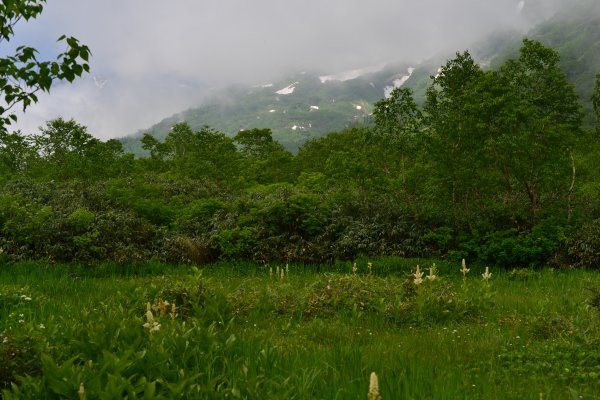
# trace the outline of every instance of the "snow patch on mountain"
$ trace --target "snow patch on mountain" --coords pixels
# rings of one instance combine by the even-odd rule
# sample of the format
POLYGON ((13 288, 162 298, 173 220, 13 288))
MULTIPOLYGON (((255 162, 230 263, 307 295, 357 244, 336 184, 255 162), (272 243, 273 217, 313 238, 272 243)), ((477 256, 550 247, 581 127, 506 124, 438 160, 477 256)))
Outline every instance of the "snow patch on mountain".
POLYGON ((295 85, 299 84, 301 82, 295 82, 290 85, 284 88, 277 91, 276 90, 276 94, 284 95, 288 95, 293 93, 295 89, 295 85))
POLYGON ((520 14, 521 14, 525 6, 525 2, 526 1, 522 0, 517 4, 516 9, 517 13, 520 14))
POLYGON ((318 76, 322 84, 330 81, 341 81, 341 82, 355 79, 363 75, 380 71, 384 66, 382 65, 375 66, 357 69, 346 71, 336 74, 322 76, 318 76))
POLYGON ((392 85, 389 85, 384 88, 384 94, 385 98, 389 98, 391 94, 392 91, 396 88, 398 88, 404 85, 412 75, 413 71, 414 73, 415 68, 411 67, 407 68, 408 75, 401 75, 397 78, 393 80, 392 85))
POLYGON ((310 110, 319 110, 319 106, 317 106, 311 105, 310 108, 310 110))

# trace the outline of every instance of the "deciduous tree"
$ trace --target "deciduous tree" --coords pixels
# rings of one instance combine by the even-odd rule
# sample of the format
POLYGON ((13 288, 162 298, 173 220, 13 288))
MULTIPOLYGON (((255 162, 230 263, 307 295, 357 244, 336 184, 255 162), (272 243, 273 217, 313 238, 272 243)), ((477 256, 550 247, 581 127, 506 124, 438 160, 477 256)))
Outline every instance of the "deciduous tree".
MULTIPOLYGON (((71 82, 85 72, 89 72, 88 60, 91 52, 88 47, 79 43, 76 38, 62 35, 58 40, 66 43, 66 50, 58 55, 55 61, 42 61, 38 59, 38 52, 35 48, 27 46, 18 46, 13 54, 0 57, 0 92, 2 99, 0 106, 0 131, 6 131, 6 126, 17 120, 15 110, 19 105, 24 112, 31 104, 38 101, 37 93, 40 91, 49 92, 55 80, 64 80, 71 82)), ((0 6, 0 45, 13 39, 15 27, 19 21, 34 19, 42 12, 46 0, 3 0, 0 6)))
POLYGON ((455 215, 455 219, 461 218, 457 214, 469 213, 474 199, 480 196, 481 186, 479 178, 483 176, 481 168, 485 163, 483 151, 483 142, 482 131, 478 130, 469 107, 472 102, 472 88, 482 77, 483 73, 470 54, 466 52, 456 54, 455 58, 446 62, 428 89, 424 109, 428 126, 427 134, 428 152, 435 171, 430 187, 437 193, 439 205, 449 204, 455 215))
POLYGON ((518 59, 508 60, 499 71, 500 77, 508 89, 501 134, 496 140, 497 145, 512 178, 529 199, 531 216, 535 222, 545 199, 564 197, 571 182, 572 160, 571 153, 582 132, 582 116, 579 100, 572 85, 568 83, 565 75, 558 64, 560 58, 557 52, 536 41, 525 39, 518 59))

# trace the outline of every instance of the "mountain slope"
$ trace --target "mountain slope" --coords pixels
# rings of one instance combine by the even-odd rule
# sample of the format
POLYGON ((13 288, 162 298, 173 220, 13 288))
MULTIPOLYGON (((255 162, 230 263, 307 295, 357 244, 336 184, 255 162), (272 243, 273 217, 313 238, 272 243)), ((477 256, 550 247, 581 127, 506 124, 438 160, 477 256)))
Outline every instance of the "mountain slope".
MULTIPOLYGON (((421 103, 424 99, 425 92, 438 68, 453 56, 452 52, 420 63, 393 64, 384 67, 350 71, 333 75, 323 75, 313 72, 298 73, 279 81, 258 86, 233 86, 217 92, 198 107, 187 110, 166 119, 146 130, 122 139, 126 150, 141 155, 140 137, 146 132, 160 139, 164 138, 175 123, 187 121, 194 130, 207 125, 232 136, 242 129, 263 128, 272 128, 274 138, 293 152, 308 139, 324 136, 328 133, 368 122, 375 102, 384 97, 393 87, 404 86, 414 90, 416 102, 421 103)), ((574 85, 584 104, 584 111, 588 112, 592 109, 589 99, 592 92, 596 73, 600 72, 600 3, 595 0, 579 0, 528 32, 527 36, 559 51, 561 55, 561 64, 569 79, 574 85)), ((514 31, 497 33, 471 46, 471 53, 482 65, 494 68, 517 53, 522 41, 523 34, 514 31)))
MULTIPOLYGON (((321 75, 310 72, 300 73, 280 81, 253 87, 243 86, 233 86, 218 92, 207 100, 201 107, 190 109, 166 119, 144 131, 160 139, 164 138, 173 124, 186 120, 194 130, 207 125, 233 136, 242 129, 263 128, 271 128, 275 139, 293 151, 309 138, 320 137, 330 132, 365 123, 371 114, 373 103, 384 97, 386 92, 408 80, 414 70, 407 64, 382 68, 373 73, 371 69, 351 71, 335 75, 321 75)), ((142 131, 137 134, 123 140, 128 150, 134 150, 142 131)))

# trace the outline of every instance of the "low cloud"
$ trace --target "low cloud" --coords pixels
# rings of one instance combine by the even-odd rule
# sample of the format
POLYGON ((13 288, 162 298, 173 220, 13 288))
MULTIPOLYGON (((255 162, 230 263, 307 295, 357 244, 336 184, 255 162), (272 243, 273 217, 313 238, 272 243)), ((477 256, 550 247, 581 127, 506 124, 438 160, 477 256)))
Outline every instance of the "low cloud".
POLYGON ((198 104, 208 88, 235 83, 263 83, 288 71, 313 70, 330 73, 394 61, 417 61, 443 50, 462 50, 471 43, 496 30, 508 28, 526 30, 536 19, 552 13, 559 1, 537 1, 535 15, 527 14, 529 1, 503 0, 434 0, 414 1, 382 0, 369 3, 355 0, 255 0, 174 0, 166 2, 161 0, 54 0, 49 2, 39 19, 20 25, 15 40, 39 48, 42 56, 53 57, 59 49, 53 40, 62 34, 73 35, 91 48, 93 55, 91 62, 92 73, 72 85, 59 84, 21 117, 16 127, 27 133, 34 131, 47 120, 57 117, 72 118, 89 127, 90 133, 103 139, 125 135, 147 127, 167 116, 198 104))

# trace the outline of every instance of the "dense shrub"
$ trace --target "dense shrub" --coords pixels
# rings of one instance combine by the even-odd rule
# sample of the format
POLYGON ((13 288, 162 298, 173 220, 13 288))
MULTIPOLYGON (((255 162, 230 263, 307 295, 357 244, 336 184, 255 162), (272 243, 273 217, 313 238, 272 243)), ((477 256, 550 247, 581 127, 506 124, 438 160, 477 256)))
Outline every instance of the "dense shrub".
MULTIPOLYGON (((454 239, 459 244, 447 253, 453 261, 459 261, 463 258, 476 259, 486 264, 499 266, 505 268, 542 266, 561 258, 566 249, 566 224, 561 220, 550 218, 541 221, 530 230, 521 230, 514 228, 484 232, 474 231, 461 233, 454 239)), ((433 242, 436 247, 451 241, 450 232, 445 230, 431 232, 426 235, 427 240, 433 242)))
POLYGON ((596 219, 576 227, 567 242, 569 255, 574 257, 576 265, 584 267, 596 268, 600 268, 600 219, 596 219))

